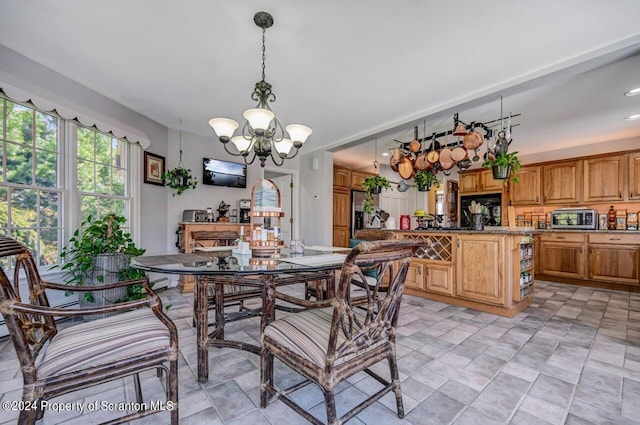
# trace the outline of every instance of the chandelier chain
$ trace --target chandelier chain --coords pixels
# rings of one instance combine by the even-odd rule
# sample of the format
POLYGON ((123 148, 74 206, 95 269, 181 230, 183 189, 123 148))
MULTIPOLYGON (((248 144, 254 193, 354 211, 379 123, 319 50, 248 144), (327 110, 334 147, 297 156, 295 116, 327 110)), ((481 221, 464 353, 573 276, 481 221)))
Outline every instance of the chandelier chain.
POLYGON ((263 29, 262 42, 262 80, 264 83, 265 79, 265 73, 266 65, 265 67, 266 57, 266 45, 265 47, 266 41, 266 30, 263 26, 262 31, 263 29))

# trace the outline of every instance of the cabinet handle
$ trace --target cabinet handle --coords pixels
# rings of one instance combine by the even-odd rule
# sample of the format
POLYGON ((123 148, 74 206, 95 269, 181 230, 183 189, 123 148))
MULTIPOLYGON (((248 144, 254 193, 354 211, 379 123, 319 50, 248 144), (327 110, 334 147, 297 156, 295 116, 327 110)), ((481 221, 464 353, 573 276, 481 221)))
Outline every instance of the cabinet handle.
POLYGON ((590 245, 589 250, 589 254, 592 254, 592 248, 590 245))
POLYGON ((619 194, 619 198, 622 199, 622 195, 620 191, 619 194))
POLYGON ((609 238, 610 241, 618 241, 621 239, 619 238, 609 238))
POLYGON ((429 274, 429 267, 426 267, 425 271, 425 275, 428 276, 429 274))
POLYGON ((566 237, 562 236, 556 236, 556 239, 566 239, 566 237))
POLYGON ((417 273, 420 277, 422 274, 422 267, 418 267, 417 269, 417 273))
POLYGON ((536 196, 535 200, 536 202, 536 203, 540 202, 537 200, 539 199, 537 195, 536 196))
POLYGON ((582 255, 583 251, 583 247, 580 247, 580 252, 582 255))
POLYGON ((547 203, 547 199, 546 194, 543 199, 545 203, 546 201, 547 203))
POLYGON ((458 238, 456 238, 457 244, 458 249, 460 246, 460 239, 458 238))
POLYGON ((633 196, 633 192, 630 191, 629 194, 629 198, 632 198, 633 196))

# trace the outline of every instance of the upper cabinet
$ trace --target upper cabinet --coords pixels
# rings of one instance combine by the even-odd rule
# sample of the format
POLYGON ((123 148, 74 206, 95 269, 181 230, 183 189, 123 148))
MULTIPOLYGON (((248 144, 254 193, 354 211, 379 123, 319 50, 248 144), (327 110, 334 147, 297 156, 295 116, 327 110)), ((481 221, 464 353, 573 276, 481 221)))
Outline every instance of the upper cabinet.
POLYGON ((612 155, 600 158, 585 159, 583 162, 584 184, 584 195, 583 202, 623 201, 624 196, 624 191, 626 172, 626 155, 612 155))
POLYGON ((349 190, 351 182, 351 170, 339 167, 334 167, 333 172, 333 190, 340 189, 349 190))
POLYGON ((493 177, 492 170, 483 170, 479 171, 475 170, 459 174, 459 192, 462 193, 489 192, 502 192, 504 185, 504 180, 495 180, 493 177))
POLYGON ((579 160, 560 162, 542 166, 543 199, 543 203, 548 204, 564 204, 577 203, 581 201, 582 176, 582 169, 583 161, 579 160))
POLYGON ((640 152, 628 154, 628 175, 629 179, 628 196, 629 200, 640 200, 640 152))
POLYGON ((364 191, 363 180, 367 177, 371 176, 374 174, 357 171, 351 171, 351 187, 352 189, 364 191))
POLYGON ((536 205, 542 203, 541 188, 541 167, 537 166, 523 166, 515 176, 519 179, 518 183, 510 183, 510 199, 513 206, 524 205, 536 205))

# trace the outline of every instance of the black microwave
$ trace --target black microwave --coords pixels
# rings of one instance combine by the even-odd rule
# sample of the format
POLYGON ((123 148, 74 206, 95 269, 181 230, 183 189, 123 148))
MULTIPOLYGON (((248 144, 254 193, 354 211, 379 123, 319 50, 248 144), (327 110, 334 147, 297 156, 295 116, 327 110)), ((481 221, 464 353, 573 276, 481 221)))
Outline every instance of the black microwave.
POLYGON ((551 227, 555 229, 582 229, 595 230, 597 227, 597 215, 596 211, 592 209, 576 208, 564 208, 556 210, 551 213, 551 227))

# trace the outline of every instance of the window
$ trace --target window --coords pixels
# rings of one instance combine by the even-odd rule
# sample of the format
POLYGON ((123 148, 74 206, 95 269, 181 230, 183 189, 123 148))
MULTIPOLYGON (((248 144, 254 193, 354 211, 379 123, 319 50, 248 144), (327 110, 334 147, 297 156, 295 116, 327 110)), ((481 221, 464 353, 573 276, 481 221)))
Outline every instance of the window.
POLYGON ((131 184, 134 171, 131 166, 134 153, 132 144, 91 128, 84 127, 71 120, 67 120, 54 114, 40 111, 28 104, 21 104, 0 96, 0 161, 2 165, 0 176, 0 233, 16 238, 30 249, 40 267, 58 263, 60 250, 71 235, 89 215, 99 218, 113 212, 128 218, 132 215, 133 202, 131 184))
POLYGON ((32 108, 0 98, 0 137, 2 141, 2 173, 0 177, 0 229, 3 233, 14 237, 23 243, 35 254, 38 265, 57 264, 62 232, 60 216, 62 196, 62 190, 59 179, 59 136, 60 120, 56 116, 40 112, 32 108))

